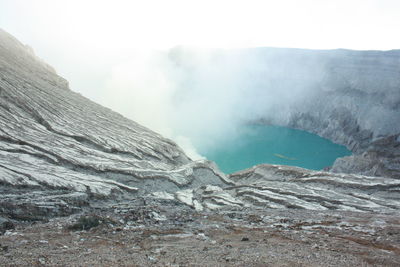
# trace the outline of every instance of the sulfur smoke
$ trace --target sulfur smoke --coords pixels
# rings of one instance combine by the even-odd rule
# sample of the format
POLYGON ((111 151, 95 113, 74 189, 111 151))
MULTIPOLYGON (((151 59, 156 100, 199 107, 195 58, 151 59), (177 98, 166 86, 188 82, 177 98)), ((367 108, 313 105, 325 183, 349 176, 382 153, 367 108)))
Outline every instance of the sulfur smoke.
POLYGON ((288 117, 289 108, 294 101, 298 102, 315 81, 306 73, 299 71, 299 67, 288 64, 276 63, 277 51, 257 54, 249 50, 206 50, 191 48, 177 47, 165 52, 139 53, 128 58, 113 67, 111 74, 107 80, 102 102, 132 119, 176 141, 194 159, 202 157, 195 151, 198 147, 203 151, 234 136, 238 128, 245 123, 250 123, 260 119, 265 118, 265 114, 272 114, 273 124, 283 124, 288 117), (265 58, 260 60, 260 54, 265 58))
MULTIPOLYGON (((388 56, 375 57, 376 52, 360 52, 348 50, 315 50, 268 48, 236 49, 202 49, 187 47, 176 47, 167 51, 135 55, 114 66, 103 94, 104 98, 102 103, 118 111, 132 119, 174 140, 194 159, 201 157, 197 151, 206 151, 234 137, 243 124, 260 123, 296 127, 298 118, 302 120, 301 128, 309 130, 319 127, 323 132, 331 115, 337 125, 331 127, 327 137, 342 123, 340 118, 347 117, 355 120, 349 124, 359 128, 353 130, 368 137, 372 133, 373 137, 397 131, 398 126, 386 123, 391 120, 381 120, 382 116, 396 118, 398 113, 395 109, 399 93, 397 75, 389 76, 385 74, 388 59, 397 65, 396 59, 387 52, 388 56), (384 106, 378 106, 375 97, 377 89, 385 87, 384 106), (360 102, 354 103, 355 93, 360 102)), ((347 143, 338 136, 337 142, 347 143)))

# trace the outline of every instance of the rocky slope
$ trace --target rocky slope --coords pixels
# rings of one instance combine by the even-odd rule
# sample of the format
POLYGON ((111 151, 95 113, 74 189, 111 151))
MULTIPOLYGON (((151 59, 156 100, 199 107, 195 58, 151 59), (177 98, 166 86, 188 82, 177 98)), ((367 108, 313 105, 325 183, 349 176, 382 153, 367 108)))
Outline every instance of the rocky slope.
POLYGON ((30 50, 4 31, 0 31, 0 213, 17 218, 68 214, 91 199, 130 197, 160 188, 166 191, 174 191, 206 183, 219 185, 229 183, 226 177, 207 162, 192 162, 176 144, 108 109, 94 103, 69 89, 68 83, 34 55, 30 50))
POLYGON ((0 31, 0 227, 0 232, 4 232, 17 220, 40 220, 55 216, 66 215, 100 207, 110 207, 117 203, 135 201, 140 198, 145 202, 152 200, 183 204, 200 212, 226 208, 286 208, 321 210, 347 210, 363 212, 394 212, 400 208, 400 181, 395 179, 310 171, 293 167, 269 165, 263 165, 228 176, 220 172, 212 162, 190 160, 175 143, 128 119, 83 97, 69 89, 67 82, 56 74, 54 70, 39 59, 26 47, 4 31, 0 31))
POLYGON ((83 217, 75 216, 54 219, 46 223, 40 223, 7 231, 0 239, 0 266, 160 266, 316 266, 400 266, 400 228, 398 215, 362 213, 358 212, 297 210, 289 209, 233 209, 216 212, 197 212, 177 203, 155 202, 145 202, 140 201, 113 205, 112 209, 102 209, 83 217), (86 226, 85 230, 77 229, 77 225, 86 226), (84 222, 92 221, 92 228, 84 222))
POLYGON ((259 165, 249 169, 229 175, 230 180, 234 181, 234 185, 222 187, 213 185, 207 185, 196 188, 178 191, 173 195, 157 192, 150 194, 156 198, 168 200, 176 199, 190 206, 199 211, 206 210, 217 210, 227 206, 239 208, 252 208, 256 207, 281 209, 328 210, 340 210, 364 212, 396 212, 400 207, 400 181, 396 179, 372 177, 364 176, 311 171, 295 167, 276 165, 259 165))

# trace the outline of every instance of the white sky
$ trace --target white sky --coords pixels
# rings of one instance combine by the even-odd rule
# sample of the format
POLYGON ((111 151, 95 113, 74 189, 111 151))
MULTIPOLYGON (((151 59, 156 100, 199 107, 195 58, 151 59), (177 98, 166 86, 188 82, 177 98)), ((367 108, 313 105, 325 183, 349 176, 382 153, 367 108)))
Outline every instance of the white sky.
POLYGON ((311 48, 391 49, 400 47, 399 31, 400 27, 400 0, 316 0, 234 1, 203 0, 195 1, 186 0, 136 1, 112 0, 108 1, 96 0, 0 0, 0 26, 26 41, 32 41, 40 45, 56 46, 65 49, 100 51, 114 53, 112 50, 136 47, 166 48, 180 44, 189 44, 198 46, 229 47, 269 46, 311 48))
POLYGON ((84 77, 94 79, 108 72, 107 66, 125 57, 134 50, 151 48, 164 49, 183 44, 204 47, 221 47, 226 48, 263 46, 308 48, 321 49, 344 48, 366 50, 370 49, 387 50, 400 48, 400 0, 280 0, 270 1, 200 0, 196 1, 186 0, 147 0, 137 1, 111 0, 107 1, 97 0, 0 0, 0 27, 14 35, 22 42, 30 45, 40 57, 56 68, 60 74, 69 79, 75 90, 86 93, 84 77))

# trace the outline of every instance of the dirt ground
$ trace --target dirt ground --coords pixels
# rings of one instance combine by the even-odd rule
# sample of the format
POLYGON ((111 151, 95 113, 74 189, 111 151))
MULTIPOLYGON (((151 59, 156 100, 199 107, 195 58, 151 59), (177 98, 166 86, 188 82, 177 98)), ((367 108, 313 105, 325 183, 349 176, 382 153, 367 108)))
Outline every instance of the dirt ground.
POLYGON ((185 207, 159 203, 155 205, 149 204, 138 206, 126 204, 105 209, 95 209, 68 217, 53 219, 47 222, 28 223, 22 224, 0 236, 0 266, 400 266, 400 214, 379 214, 348 212, 262 209, 258 210, 223 210, 211 212, 197 212, 185 207), (83 218, 92 218, 88 225, 75 224, 83 218))

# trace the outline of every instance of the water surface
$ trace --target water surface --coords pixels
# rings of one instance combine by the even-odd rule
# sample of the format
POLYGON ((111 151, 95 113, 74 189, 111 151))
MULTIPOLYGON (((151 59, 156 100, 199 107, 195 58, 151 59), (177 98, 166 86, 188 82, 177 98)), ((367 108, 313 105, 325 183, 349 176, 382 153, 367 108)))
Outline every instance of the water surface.
POLYGON ((205 156, 210 160, 215 161, 221 170, 226 173, 230 173, 248 168, 258 164, 266 163, 297 166, 309 169, 319 170, 332 165, 336 158, 351 155, 351 152, 344 146, 336 144, 327 139, 318 136, 304 131, 278 126, 256 125, 246 125, 241 128, 240 131, 233 136, 227 136, 225 141, 206 151, 200 151, 201 154, 205 156))

